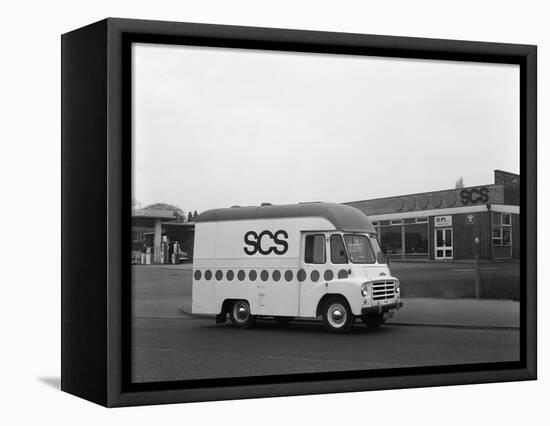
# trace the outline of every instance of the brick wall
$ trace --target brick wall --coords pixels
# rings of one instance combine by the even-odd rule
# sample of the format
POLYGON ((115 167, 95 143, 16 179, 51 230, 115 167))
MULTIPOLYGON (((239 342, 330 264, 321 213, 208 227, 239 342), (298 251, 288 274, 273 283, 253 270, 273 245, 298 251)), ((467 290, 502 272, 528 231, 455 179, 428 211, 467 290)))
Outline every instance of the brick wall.
POLYGON ((499 185, 519 187, 520 183, 520 175, 512 173, 499 170, 494 170, 494 183, 499 185))

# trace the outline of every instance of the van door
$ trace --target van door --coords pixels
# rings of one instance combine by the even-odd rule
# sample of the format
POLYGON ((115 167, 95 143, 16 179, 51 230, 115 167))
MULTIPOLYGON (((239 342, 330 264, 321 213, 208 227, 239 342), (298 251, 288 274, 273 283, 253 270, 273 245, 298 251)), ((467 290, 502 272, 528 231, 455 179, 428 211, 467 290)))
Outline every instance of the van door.
POLYGON ((325 286, 326 278, 330 278, 330 271, 327 270, 327 242, 328 234, 323 232, 309 232, 303 234, 302 239, 301 262, 301 267, 298 273, 297 278, 300 288, 300 316, 310 317, 314 317, 316 308, 315 304, 316 298, 312 296, 318 293, 318 286, 325 286))

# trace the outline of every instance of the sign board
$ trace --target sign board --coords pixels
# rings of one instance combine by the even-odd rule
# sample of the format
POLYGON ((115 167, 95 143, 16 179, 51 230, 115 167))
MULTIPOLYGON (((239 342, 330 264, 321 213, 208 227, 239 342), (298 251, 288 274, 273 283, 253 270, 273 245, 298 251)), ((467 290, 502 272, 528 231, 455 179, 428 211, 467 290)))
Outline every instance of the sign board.
POLYGON ((487 203, 489 200, 489 188, 485 187, 478 188, 464 189, 460 192, 461 202, 466 205, 469 204, 487 203))
POLYGON ((475 216, 472 214, 468 214, 466 218, 467 219, 466 222, 468 224, 473 224, 471 225, 475 224, 475 216))
POLYGON ((445 216, 436 216, 434 219, 434 226, 437 227, 443 227, 452 226, 452 217, 451 215, 447 215, 445 216))

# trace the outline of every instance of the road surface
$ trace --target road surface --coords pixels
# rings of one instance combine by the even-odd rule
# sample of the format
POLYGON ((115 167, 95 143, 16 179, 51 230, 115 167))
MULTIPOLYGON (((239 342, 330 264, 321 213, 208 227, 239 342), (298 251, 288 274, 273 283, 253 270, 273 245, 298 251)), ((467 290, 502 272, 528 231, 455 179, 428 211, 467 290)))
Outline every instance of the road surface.
MULTIPOLYGON (((519 330, 511 328, 434 327, 403 325, 386 325, 374 330, 368 329, 358 321, 349 335, 335 335, 326 333, 321 322, 305 321, 292 323, 287 327, 282 327, 267 319, 258 322, 255 328, 248 330, 235 329, 230 323, 216 325, 213 318, 189 317, 182 312, 182 306, 189 303, 191 295, 191 270, 189 266, 168 267, 158 266, 138 266, 133 268, 133 381, 140 382, 200 379, 369 369, 510 361, 519 360, 519 330)), ((467 267, 456 265, 453 269, 464 269, 467 267)), ((417 276, 423 274, 414 268, 417 276)), ((459 275, 465 271, 454 271, 459 275)))

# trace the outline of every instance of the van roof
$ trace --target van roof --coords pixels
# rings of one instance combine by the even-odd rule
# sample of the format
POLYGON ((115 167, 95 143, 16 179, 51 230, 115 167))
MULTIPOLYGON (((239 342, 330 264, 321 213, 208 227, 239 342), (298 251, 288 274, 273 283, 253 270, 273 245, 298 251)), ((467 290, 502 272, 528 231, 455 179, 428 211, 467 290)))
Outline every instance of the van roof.
POLYGON ((208 210, 200 214, 195 220, 195 222, 211 222, 241 220, 269 219, 282 218, 315 217, 324 218, 331 222, 337 230, 364 232, 376 232, 372 224, 366 215, 355 207, 334 203, 328 203, 316 202, 314 203, 306 203, 283 205, 265 205, 261 206, 224 208, 208 210))

